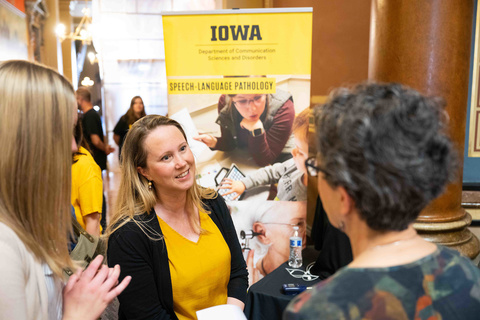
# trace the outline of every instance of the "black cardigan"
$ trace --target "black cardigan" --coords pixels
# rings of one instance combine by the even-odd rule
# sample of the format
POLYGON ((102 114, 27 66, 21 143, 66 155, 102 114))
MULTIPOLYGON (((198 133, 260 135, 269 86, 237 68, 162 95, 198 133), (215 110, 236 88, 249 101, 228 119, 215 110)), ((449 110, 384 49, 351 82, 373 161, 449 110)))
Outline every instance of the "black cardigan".
MULTIPOLYGON (((173 309, 173 297, 167 250, 163 240, 152 240, 148 238, 144 231, 154 238, 158 238, 158 234, 162 234, 156 214, 153 209, 150 214, 144 214, 138 218, 145 227, 143 232, 135 222, 131 221, 115 231, 109 238, 107 256, 109 267, 119 264, 121 268, 120 281, 127 275, 133 276, 131 282, 118 298, 120 303, 119 314, 119 319, 178 319, 173 309)), ((231 252, 231 269, 230 280, 228 284, 228 297, 233 297, 245 302, 248 283, 248 274, 236 233, 229 211, 222 197, 218 197, 214 199, 204 199, 203 202, 207 209, 211 212, 210 216, 221 232, 231 252)))

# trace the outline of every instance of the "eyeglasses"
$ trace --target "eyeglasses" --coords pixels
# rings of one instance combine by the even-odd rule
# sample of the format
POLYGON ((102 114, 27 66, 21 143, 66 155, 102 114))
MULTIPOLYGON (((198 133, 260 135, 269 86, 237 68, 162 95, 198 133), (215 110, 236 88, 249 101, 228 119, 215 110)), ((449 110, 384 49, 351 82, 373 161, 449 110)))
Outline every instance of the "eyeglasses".
POLYGON ((281 225, 285 225, 293 227, 297 226, 299 229, 300 230, 305 230, 306 228, 306 223, 305 221, 301 221, 295 224, 285 223, 267 222, 263 222, 263 224, 268 224, 281 225))
POLYGON ((261 105, 261 103, 263 103, 262 99, 266 96, 264 95, 259 95, 257 96, 256 96, 252 99, 244 99, 236 101, 233 101, 234 105, 239 108, 245 108, 249 106, 250 102, 252 102, 256 105, 261 105))
POLYGON ((305 164, 308 174, 313 177, 317 177, 318 175, 318 171, 322 171, 323 173, 323 170, 318 167, 318 163, 316 157, 309 157, 306 161, 305 159, 305 164))

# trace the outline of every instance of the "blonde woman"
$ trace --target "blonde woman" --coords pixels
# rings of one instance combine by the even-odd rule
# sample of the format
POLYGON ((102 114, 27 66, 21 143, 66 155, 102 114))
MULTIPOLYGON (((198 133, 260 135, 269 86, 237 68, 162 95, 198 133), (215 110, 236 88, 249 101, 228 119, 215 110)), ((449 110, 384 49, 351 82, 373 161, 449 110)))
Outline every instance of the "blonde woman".
POLYGON ((65 288, 63 282, 63 267, 74 267, 67 249, 67 238, 71 225, 70 202, 71 168, 71 153, 74 146, 73 133, 76 106, 73 88, 67 80, 51 69, 25 61, 8 61, 0 64, 0 138, 2 142, 0 157, 0 248, 1 255, 0 264, 0 319, 96 319, 111 300, 121 292, 129 282, 129 277, 116 287, 119 271, 119 266, 109 270, 106 266, 101 267, 101 257, 94 260, 84 272, 79 271, 71 276, 65 288))
POLYGON ((121 278, 126 274, 132 275, 133 281, 119 297, 120 304, 119 319, 196 319, 196 311, 220 304, 233 304, 243 309, 248 282, 246 266, 229 211, 223 199, 212 190, 199 187, 195 180, 195 162, 182 128, 177 122, 166 117, 150 115, 135 122, 126 137, 122 153, 122 177, 115 214, 109 227, 108 264, 119 264, 122 268, 121 278))

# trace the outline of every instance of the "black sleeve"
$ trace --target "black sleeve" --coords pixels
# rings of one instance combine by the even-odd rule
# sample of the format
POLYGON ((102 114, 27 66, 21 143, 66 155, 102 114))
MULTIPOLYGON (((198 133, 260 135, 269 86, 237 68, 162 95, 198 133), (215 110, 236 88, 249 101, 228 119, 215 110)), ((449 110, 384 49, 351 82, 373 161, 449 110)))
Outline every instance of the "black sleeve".
POLYGON ((103 134, 101 125, 101 121, 98 114, 97 115, 95 110, 94 112, 96 113, 85 113, 84 118, 83 125, 84 123, 85 134, 91 135, 94 134, 98 135, 101 139, 103 136, 103 134))
POLYGON ((337 270, 347 265, 353 260, 353 256, 349 238, 345 233, 332 226, 324 209, 320 197, 317 197, 317 202, 315 216, 312 229, 312 236, 315 245, 315 249, 321 251, 314 265, 311 269, 311 273, 318 275, 321 279, 325 279, 336 273, 337 270))
POLYGON ((244 302, 246 301, 247 290, 248 286, 248 273, 245 260, 243 256, 234 225, 228 208, 225 202, 221 196, 216 196, 218 197, 208 202, 211 204, 212 215, 219 220, 218 222, 222 227, 220 228, 227 244, 229 247, 231 255, 231 265, 230 280, 228 284, 228 297, 232 297, 244 302))
POLYGON ((133 223, 127 223, 110 236, 108 243, 107 259, 109 267, 119 264, 121 268, 120 281, 126 276, 130 275, 132 279, 130 283, 127 287, 118 297, 120 304, 119 314, 121 319, 155 319, 162 320, 171 319, 171 317, 161 304, 156 285, 151 250, 148 237, 133 223))
POLYGON ((128 126, 124 118, 124 116, 122 116, 117 123, 113 131, 116 134, 120 136, 123 136, 128 129, 128 126))

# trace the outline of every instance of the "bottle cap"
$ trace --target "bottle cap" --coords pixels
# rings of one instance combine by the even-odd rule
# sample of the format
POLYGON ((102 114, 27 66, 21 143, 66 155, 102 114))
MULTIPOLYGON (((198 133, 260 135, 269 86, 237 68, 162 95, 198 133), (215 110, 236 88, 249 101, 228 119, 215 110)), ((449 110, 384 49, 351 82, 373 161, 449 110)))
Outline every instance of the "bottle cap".
POLYGON ((297 226, 293 226, 294 231, 295 230, 299 230, 299 227, 297 226))

